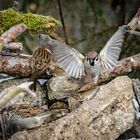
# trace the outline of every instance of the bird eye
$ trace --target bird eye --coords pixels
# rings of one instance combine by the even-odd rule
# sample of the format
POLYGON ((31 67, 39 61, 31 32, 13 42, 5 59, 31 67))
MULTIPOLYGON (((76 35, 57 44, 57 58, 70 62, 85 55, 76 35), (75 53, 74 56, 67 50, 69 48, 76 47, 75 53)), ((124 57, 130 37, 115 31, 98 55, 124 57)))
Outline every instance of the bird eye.
POLYGON ((95 60, 96 61, 98 61, 99 60, 97 56, 95 60))

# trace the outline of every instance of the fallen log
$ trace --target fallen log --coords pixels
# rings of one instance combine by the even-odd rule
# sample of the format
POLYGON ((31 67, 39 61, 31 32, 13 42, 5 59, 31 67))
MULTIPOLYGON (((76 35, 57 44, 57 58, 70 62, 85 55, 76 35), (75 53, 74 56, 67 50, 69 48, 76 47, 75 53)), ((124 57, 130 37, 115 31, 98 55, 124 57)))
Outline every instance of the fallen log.
POLYGON ((20 131, 14 134, 10 139, 11 140, 24 140, 28 139, 32 140, 36 139, 40 139, 44 140, 49 139, 49 140, 56 139, 66 139, 66 138, 71 140, 75 139, 80 140, 102 140, 108 140, 106 139, 114 140, 119 137, 120 133, 121 134, 133 126, 134 116, 134 110, 132 102, 133 93, 132 82, 127 76, 122 76, 116 78, 107 84, 100 87, 95 96, 94 95, 94 90, 90 91, 92 95, 89 99, 84 101, 75 111, 73 111, 64 117, 53 122, 45 126, 39 127, 41 128, 25 131, 20 131))
MULTIPOLYGON (((31 75, 31 66, 30 61, 31 63, 31 57, 27 56, 19 56, 21 55, 13 56, 7 56, 0 54, 0 73, 5 73, 11 75, 22 77, 30 77, 31 75)), ((120 61, 119 61, 117 66, 111 71, 102 71, 100 75, 98 83, 101 83, 105 81, 110 80, 120 75, 125 75, 132 72, 139 70, 140 70, 140 52, 139 54, 123 59, 120 61)))

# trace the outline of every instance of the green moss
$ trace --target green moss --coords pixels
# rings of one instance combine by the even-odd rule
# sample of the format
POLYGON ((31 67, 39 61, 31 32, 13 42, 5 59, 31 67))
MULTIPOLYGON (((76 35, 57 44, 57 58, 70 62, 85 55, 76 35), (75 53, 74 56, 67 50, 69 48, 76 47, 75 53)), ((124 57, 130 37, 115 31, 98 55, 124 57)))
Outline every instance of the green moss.
POLYGON ((30 13, 31 12, 25 13, 21 13, 11 8, 5 10, 0 12, 0 34, 1 34, 7 30, 11 27, 17 24, 22 23, 26 24, 28 28, 29 32, 34 33, 49 33, 55 30, 56 28, 57 27, 61 25, 61 23, 59 21, 52 17, 48 16, 44 16, 30 13))

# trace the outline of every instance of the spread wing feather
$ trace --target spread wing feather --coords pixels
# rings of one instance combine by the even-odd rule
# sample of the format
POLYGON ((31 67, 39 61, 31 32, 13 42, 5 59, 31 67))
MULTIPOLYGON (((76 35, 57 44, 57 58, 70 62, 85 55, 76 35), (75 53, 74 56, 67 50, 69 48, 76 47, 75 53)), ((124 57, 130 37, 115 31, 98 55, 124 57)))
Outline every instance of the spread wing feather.
POLYGON ((102 66, 109 70, 116 66, 118 61, 121 50, 122 44, 123 46, 125 32, 126 30, 126 25, 124 25, 120 27, 117 31, 109 40, 106 44, 104 48, 101 51, 99 55, 100 55, 102 66))
POLYGON ((84 74, 85 75, 83 60, 84 60, 84 56, 79 52, 76 50, 71 48, 66 44, 63 42, 59 42, 61 41, 55 40, 53 39, 48 36, 47 35, 48 39, 48 43, 47 43, 50 47, 50 49, 52 53, 55 60, 58 61, 58 62, 63 70, 70 76, 77 78, 81 78, 84 74))

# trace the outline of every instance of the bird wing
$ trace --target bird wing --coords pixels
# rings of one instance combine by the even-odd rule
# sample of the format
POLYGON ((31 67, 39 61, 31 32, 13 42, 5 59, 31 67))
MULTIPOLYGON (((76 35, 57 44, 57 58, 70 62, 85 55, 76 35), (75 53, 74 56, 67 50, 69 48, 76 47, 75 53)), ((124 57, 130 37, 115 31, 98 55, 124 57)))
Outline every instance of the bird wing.
POLYGON ((76 78, 80 78, 84 75, 85 75, 83 60, 84 60, 84 56, 78 51, 73 48, 70 48, 66 43, 58 41, 59 40, 55 40, 49 37, 48 36, 49 40, 48 38, 48 43, 47 43, 50 47, 50 49, 52 53, 54 58, 60 65, 60 66, 66 73, 67 74, 71 76, 76 78))
POLYGON ((123 46, 125 32, 126 30, 126 25, 124 25, 120 27, 119 28, 109 40, 106 44, 104 48, 101 51, 99 55, 101 60, 102 66, 109 70, 113 68, 117 65, 119 57, 121 50, 122 44, 123 46))

